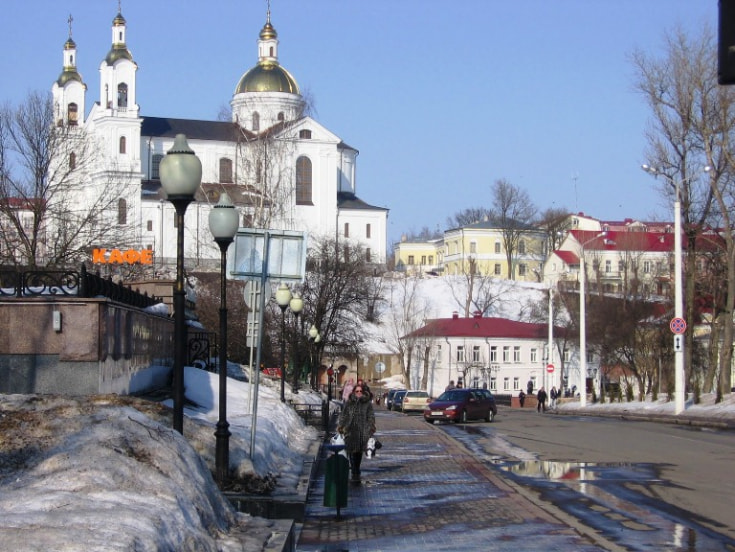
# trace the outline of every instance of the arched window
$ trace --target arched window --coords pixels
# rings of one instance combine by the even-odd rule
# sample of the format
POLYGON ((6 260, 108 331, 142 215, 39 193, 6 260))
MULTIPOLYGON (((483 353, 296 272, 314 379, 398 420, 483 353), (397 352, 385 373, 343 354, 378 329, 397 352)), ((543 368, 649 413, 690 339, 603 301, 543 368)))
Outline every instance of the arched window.
POLYGON ((279 112, 277 116, 277 120, 280 122, 282 122, 285 120, 285 116, 283 112, 279 112))
POLYGON ((128 104, 128 87, 126 83, 122 83, 118 85, 117 94, 117 106, 120 108, 126 108, 128 104))
POLYGON ((127 223, 127 203, 125 199, 121 198, 118 201, 118 225, 123 225, 127 223))
POLYGON ((152 156, 151 167, 151 179, 156 180, 160 179, 160 174, 159 172, 160 164, 164 156, 161 154, 155 154, 152 156))
POLYGON ((75 127, 78 123, 78 105, 75 103, 70 103, 67 108, 67 116, 68 124, 75 127))
POLYGON ((296 205, 313 205, 312 198, 312 164, 309 158, 301 155, 296 162, 296 205))
POLYGON ((260 127, 260 120, 259 113, 257 112, 253 112, 252 117, 252 130, 255 131, 259 131, 260 127))
POLYGON ((256 183, 261 183, 262 181, 262 162, 263 161, 259 160, 256 163, 256 183))
POLYGON ((71 152, 69 156, 69 169, 73 171, 76 167, 76 156, 75 152, 71 152))
POLYGON ((233 167, 232 160, 225 158, 220 158, 219 163, 219 181, 222 183, 233 183, 233 167))
POLYGON ((126 138, 125 136, 121 136, 119 140, 119 153, 121 154, 125 154, 126 152, 126 138))

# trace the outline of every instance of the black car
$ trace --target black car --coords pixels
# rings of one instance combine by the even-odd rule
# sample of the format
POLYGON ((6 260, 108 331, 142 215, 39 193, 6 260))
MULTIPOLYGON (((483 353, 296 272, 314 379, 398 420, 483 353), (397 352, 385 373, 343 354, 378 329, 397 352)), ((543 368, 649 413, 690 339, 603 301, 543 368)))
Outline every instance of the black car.
POLYGON ((403 389, 401 390, 397 390, 392 399, 390 410, 398 411, 402 411, 402 405, 403 399, 407 392, 407 390, 403 389))
POLYGON ((466 422, 470 420, 481 419, 491 423, 497 413, 497 407, 492 393, 486 389, 468 389, 456 388, 444 392, 424 409, 424 417, 426 421, 433 424, 437 420, 456 422, 466 422))
POLYGON ((395 395, 400 389, 390 389, 387 393, 385 397, 385 405, 388 410, 391 410, 393 405, 393 399, 395 395))

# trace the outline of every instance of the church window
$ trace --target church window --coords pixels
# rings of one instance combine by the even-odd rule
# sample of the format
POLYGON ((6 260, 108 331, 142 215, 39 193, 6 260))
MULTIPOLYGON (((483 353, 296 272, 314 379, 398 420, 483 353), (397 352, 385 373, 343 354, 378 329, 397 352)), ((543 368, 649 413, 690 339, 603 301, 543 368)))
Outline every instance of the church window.
POLYGON ((271 46, 269 49, 269 55, 270 57, 274 57, 274 48, 271 46))
POLYGON ((147 223, 147 231, 149 231, 149 232, 153 230, 153 222, 152 220, 148 220, 147 223))
POLYGON ((123 198, 118 199, 118 225, 122 225, 127 224, 127 201, 123 198))
POLYGON ((366 238, 371 238, 371 224, 366 224, 366 238))
POLYGON ((277 116, 277 120, 280 122, 282 122, 285 120, 285 116, 283 112, 279 112, 277 116))
POLYGON ((121 136, 119 140, 119 153, 121 154, 125 154, 126 152, 126 138, 125 136, 121 136))
POLYGON ((261 183, 262 181, 262 162, 263 161, 259 160, 256 163, 256 183, 261 183))
POLYGON ((260 117, 258 112, 257 111, 252 113, 252 130, 255 131, 259 131, 260 129, 260 117))
POLYGON ((227 158, 220 158, 219 163, 219 181, 222 183, 233 183, 233 167, 232 160, 227 158))
POLYGON ((302 156, 296 160, 296 205, 313 205, 312 200, 312 162, 308 157, 302 156))
POLYGON ((370 261, 371 263, 371 250, 370 248, 366 248, 365 251, 365 261, 369 263, 370 261))
POLYGON ((120 108, 126 108, 128 103, 128 88, 127 84, 121 83, 118 87, 118 95, 117 106, 120 108))
POLYGON ((69 169, 73 171, 76 167, 76 154, 75 152, 71 152, 69 158, 69 169))
POLYGON ((520 241, 519 239, 519 254, 521 255, 525 255, 526 253, 526 246, 525 241, 521 239, 520 241))
POLYGON ((497 254, 501 252, 501 245, 499 241, 496 241, 494 245, 494 252, 497 254))
POLYGON ((159 172, 160 164, 163 158, 163 154, 154 154, 152 158, 151 169, 151 179, 156 180, 160 179, 160 174, 159 172))
POLYGON ((302 129, 299 133, 299 138, 304 139, 311 139, 312 135, 311 130, 306 129, 302 129))
POLYGON ((344 223, 344 235, 345 237, 349 237, 349 223, 345 222, 347 223, 344 223))
POLYGON ((78 123, 78 105, 75 103, 70 103, 67 108, 67 116, 68 124, 75 127, 78 123))

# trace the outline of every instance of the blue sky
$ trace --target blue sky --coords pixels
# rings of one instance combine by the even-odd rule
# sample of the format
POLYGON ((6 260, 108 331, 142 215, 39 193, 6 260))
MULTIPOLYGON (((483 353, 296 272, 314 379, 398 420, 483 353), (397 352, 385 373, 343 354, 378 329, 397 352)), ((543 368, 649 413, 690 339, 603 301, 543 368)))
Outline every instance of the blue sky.
MULTIPOLYGON (((390 209, 388 229, 391 244, 406 232, 445 227, 446 218, 465 208, 491 205, 490 185, 501 177, 526 190, 539 208, 562 207, 601 219, 672 218, 671 207, 657 194, 655 181, 641 170, 645 146, 643 134, 650 113, 633 88, 633 69, 628 56, 637 48, 656 55, 663 45, 663 33, 678 25, 695 34, 705 25, 717 29, 717 0, 271 0, 271 20, 279 35, 279 60, 315 100, 317 120, 358 150, 358 195, 369 203, 390 209)), ((265 20, 266 1, 122 0, 122 12, 128 24, 128 46, 138 66, 138 101, 143 115, 215 120, 222 106, 227 106, 240 76, 257 62, 256 38, 265 20)), ((48 91, 61 70, 68 15, 73 14, 73 36, 78 48, 78 67, 88 87, 87 111, 99 95, 99 65, 109 49, 118 0, 4 0, 5 14, 0 23, 0 103, 21 101, 28 91, 48 91)))

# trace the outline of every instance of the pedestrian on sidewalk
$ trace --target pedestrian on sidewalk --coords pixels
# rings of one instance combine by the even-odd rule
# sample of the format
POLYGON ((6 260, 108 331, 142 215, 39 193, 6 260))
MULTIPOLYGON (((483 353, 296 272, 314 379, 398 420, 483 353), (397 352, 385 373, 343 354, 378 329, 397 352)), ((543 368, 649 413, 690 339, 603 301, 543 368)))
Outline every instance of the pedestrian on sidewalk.
POLYGON ((549 395, 550 399, 550 407, 553 411, 556 408, 557 404, 557 400, 559 396, 559 392, 557 390, 555 386, 553 386, 551 390, 549 395))
POLYGON ((546 406, 547 394, 543 385, 539 390, 537 394, 537 412, 546 412, 546 406))
POLYGON ((339 433, 344 435, 345 443, 345 450, 349 457, 352 476, 352 482, 356 485, 360 485, 360 465, 367 446, 367 442, 376 431, 374 411, 370 394, 358 382, 340 414, 337 429, 339 433))
POLYGON ((520 407, 523 408, 525 400, 526 394, 521 390, 518 395, 519 399, 520 407))

